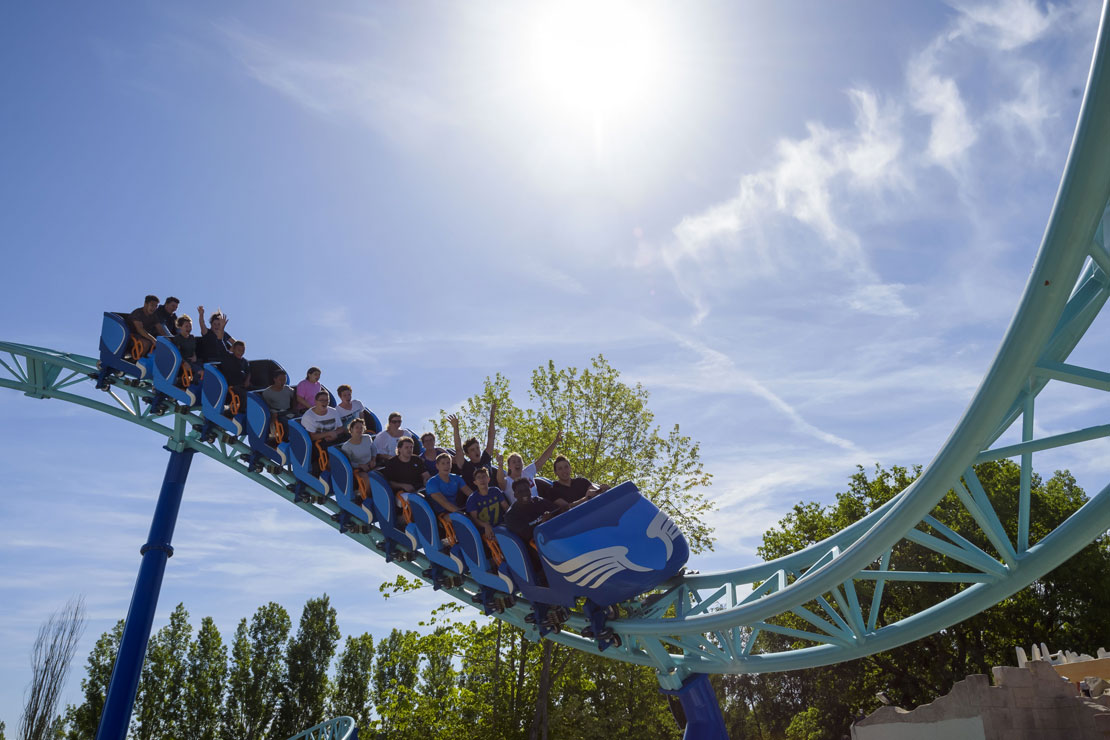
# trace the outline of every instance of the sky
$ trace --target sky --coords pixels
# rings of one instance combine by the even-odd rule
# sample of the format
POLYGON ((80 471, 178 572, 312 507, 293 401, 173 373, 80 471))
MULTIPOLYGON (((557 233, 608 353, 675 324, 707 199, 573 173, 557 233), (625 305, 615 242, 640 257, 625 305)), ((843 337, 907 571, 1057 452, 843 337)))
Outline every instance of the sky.
MULTIPOLYGON (((102 310, 132 310, 148 292, 182 297, 184 312, 222 307, 250 357, 273 357, 297 375, 316 364, 330 387, 346 382, 378 414, 399 409, 414 430, 471 395, 496 371, 512 379, 521 404, 530 370, 547 362, 582 367, 599 353, 649 392, 657 421, 696 438, 712 483, 717 546, 689 563, 702 571, 750 565, 763 532, 801 500, 832 501, 858 466, 927 464, 954 426, 986 370, 1017 304, 1052 207, 1082 96, 1099 16, 1097 3, 1014 0, 938 3, 421 2, 7 4, 0 11, 0 227, 9 277, 0 314, 0 339, 94 355, 102 310)), ((0 459, 7 488, 0 502, 0 720, 17 725, 37 625, 73 595, 84 594, 90 618, 63 702, 76 702, 85 659, 95 639, 125 613, 167 455, 154 435, 84 409, 0 392, 0 459)), ((194 624, 211 615, 225 638, 261 604, 276 600, 297 619, 306 599, 328 592, 345 634, 413 626, 442 600, 426 589, 385 603, 377 585, 401 571, 234 473, 198 456, 186 489, 154 628, 184 601, 194 624)), ((1038 436, 1105 422, 1108 403, 1097 391, 1049 388, 1038 402, 1038 436)), ((1069 468, 1089 491, 1100 490, 1110 469, 1110 446, 1102 440, 1036 457, 1039 472, 1069 468)), ((1104 369, 1108 346, 1097 320, 1072 360, 1104 369)))

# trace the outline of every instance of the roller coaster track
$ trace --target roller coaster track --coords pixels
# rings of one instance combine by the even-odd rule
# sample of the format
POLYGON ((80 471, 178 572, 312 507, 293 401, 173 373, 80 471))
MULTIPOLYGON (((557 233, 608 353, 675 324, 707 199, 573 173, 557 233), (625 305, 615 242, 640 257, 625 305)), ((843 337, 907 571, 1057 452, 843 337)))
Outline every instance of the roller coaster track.
MULTIPOLYGON (((622 605, 620 616, 608 623, 623 639, 603 652, 604 657, 654 667, 664 688, 675 689, 692 673, 781 671, 836 663, 896 647, 935 632, 986 609, 1045 575, 1110 528, 1110 484, 1039 541, 1030 542, 1033 456, 1038 452, 1110 436, 1110 423, 1040 438, 1033 437, 1035 400, 1048 383, 1073 384, 1110 392, 1110 372, 1068 364, 1068 357, 1110 296, 1110 61, 1107 4, 1103 12, 1084 101, 1054 207, 1022 298, 989 370, 950 436, 916 481, 882 507, 820 543, 773 561, 728 572, 676 576, 659 592, 622 605), (1017 457, 1022 469, 1015 537, 1011 536, 976 475, 974 464, 1017 457), (884 596, 891 588, 934 590, 937 583, 951 584, 934 604, 894 622, 883 619, 884 596), (957 534, 933 514, 947 493, 952 492, 980 531, 957 534), (898 569, 901 554, 914 547, 928 551, 949 569, 922 571, 898 569), (995 443, 1020 420, 1021 442, 1000 447, 995 443), (764 633, 789 639, 757 640, 764 633), (767 644, 789 643, 777 650, 767 644)), ((298 502, 287 487, 295 481, 288 471, 252 473, 240 459, 248 446, 226 437, 207 444, 192 429, 204 421, 195 409, 155 416, 146 400, 155 395, 149 383, 115 378, 106 392, 94 389, 95 358, 24 345, 0 342, 0 385, 36 398, 55 398, 107 413, 165 436, 172 451, 190 448, 230 468, 332 527, 340 508, 330 499, 318 504, 298 502)), ((546 637, 585 652, 600 653, 596 643, 577 634, 588 625, 583 613, 573 612, 563 631, 546 637)), ((533 609, 523 598, 498 617, 539 638, 537 628, 524 619, 533 609)), ((343 533, 376 553, 383 534, 374 527, 367 533, 343 533)), ((468 579, 461 586, 444 590, 469 605, 480 587, 468 579)), ((420 554, 413 562, 394 562, 418 577, 432 565, 420 554)))

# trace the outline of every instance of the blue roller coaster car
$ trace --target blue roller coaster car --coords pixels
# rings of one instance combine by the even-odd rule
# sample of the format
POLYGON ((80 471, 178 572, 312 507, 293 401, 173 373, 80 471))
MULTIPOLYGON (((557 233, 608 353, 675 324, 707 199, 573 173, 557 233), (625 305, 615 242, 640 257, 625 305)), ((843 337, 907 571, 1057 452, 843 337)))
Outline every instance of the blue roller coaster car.
POLYGON ((689 548, 684 536, 671 519, 641 494, 632 482, 626 482, 536 527, 534 533, 542 574, 536 573, 527 545, 504 527, 494 530, 504 558, 502 569, 510 575, 520 592, 539 607, 534 617, 542 632, 551 627, 558 628, 559 618, 547 619, 551 607, 573 607, 578 599, 585 599, 585 610, 592 623, 591 630, 604 644, 613 640, 603 627, 612 606, 650 590, 678 573, 688 560, 689 548))

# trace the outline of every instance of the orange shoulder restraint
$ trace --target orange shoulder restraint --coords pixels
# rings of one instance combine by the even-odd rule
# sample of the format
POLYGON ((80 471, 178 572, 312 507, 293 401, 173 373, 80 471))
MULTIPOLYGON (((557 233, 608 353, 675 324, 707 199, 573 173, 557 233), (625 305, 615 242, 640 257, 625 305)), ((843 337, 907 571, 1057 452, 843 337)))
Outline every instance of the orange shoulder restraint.
POLYGON ((451 547, 457 544, 457 537, 452 523, 448 514, 444 513, 438 515, 438 519, 444 528, 445 535, 444 538, 451 547))

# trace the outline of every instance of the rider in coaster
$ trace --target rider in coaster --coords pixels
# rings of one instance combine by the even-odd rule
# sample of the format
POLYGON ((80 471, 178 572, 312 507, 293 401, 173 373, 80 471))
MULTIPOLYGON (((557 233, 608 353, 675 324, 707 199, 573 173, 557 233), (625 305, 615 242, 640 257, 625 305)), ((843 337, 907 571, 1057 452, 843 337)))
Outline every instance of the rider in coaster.
POLYGON ((518 478, 513 484, 514 502, 505 513, 505 526, 525 543, 525 549, 532 561, 537 582, 546 582, 538 554, 532 545, 535 527, 568 508, 564 501, 553 502, 532 496, 532 483, 524 478, 518 478))
MULTIPOLYGON (((394 491, 406 494, 414 492, 423 487, 429 476, 425 466, 418 459, 413 456, 413 441, 411 437, 403 436, 396 444, 396 455, 387 461, 383 472, 386 479, 390 484, 394 491)), ((375 452, 377 447, 375 439, 375 452)))
POLYGON ((221 363, 221 370, 228 384, 230 392, 239 396, 240 408, 245 408, 245 400, 246 388, 249 378, 249 361, 244 358, 245 350, 245 342, 236 339, 231 346, 231 355, 221 363))
POLYGON ((356 418, 362 418, 362 413, 365 408, 361 401, 352 398, 353 391, 350 385, 344 384, 337 387, 337 393, 340 399, 336 408, 341 413, 344 426, 349 426, 352 421, 356 418))
POLYGON ((167 328, 171 336, 176 336, 177 332, 178 317, 175 313, 180 304, 179 298, 171 296, 166 298, 164 304, 160 306, 156 310, 155 315, 160 323, 167 328))
POLYGON ((222 363, 228 360, 232 357, 231 347, 234 340, 225 330, 227 322, 227 317, 219 311, 211 316, 207 325, 205 321, 204 306, 198 306, 198 319, 201 329, 201 335, 198 345, 197 354, 200 361, 219 365, 222 372, 222 363))
POLYGON ((171 340, 178 349, 184 362, 188 363, 193 373, 194 382, 199 382, 203 377, 203 370, 197 355, 198 338, 192 335, 192 319, 186 314, 178 318, 176 322, 176 332, 171 340))
POLYGON ((550 500, 563 500, 569 505, 573 506, 578 504, 608 490, 610 486, 596 484, 584 477, 573 477, 570 461, 565 456, 559 455, 554 459, 554 470, 556 479, 545 493, 544 497, 550 500))
MULTIPOLYGON (((341 449, 348 459, 350 463, 355 476, 365 483, 365 490, 369 490, 368 472, 373 469, 374 457, 373 445, 370 437, 364 434, 365 428, 365 423, 359 416, 349 422, 347 429, 351 437, 341 445, 341 449)), ((360 506, 366 500, 359 491, 357 485, 354 492, 360 506)))
POLYGON ((268 405, 275 420, 283 423, 297 416, 294 409, 295 401, 295 392, 287 384, 287 374, 281 370, 275 370, 271 376, 271 385, 261 391, 261 396, 268 405))
POLYGON ((426 484, 426 493, 431 497, 440 496, 445 500, 453 503, 452 511, 461 511, 472 491, 460 475, 451 473, 452 457, 448 452, 442 452, 436 458, 436 475, 430 477, 426 484))
POLYGON ((492 536, 493 532, 492 528, 500 524, 509 507, 504 498, 502 491, 498 488, 489 486, 490 477, 488 469, 484 467, 475 468, 474 475, 475 490, 466 500, 465 508, 469 517, 487 537, 492 536))
POLYGON ((341 415, 337 410, 329 406, 329 394, 325 391, 321 391, 316 394, 314 406, 304 413, 300 421, 303 427, 308 431, 313 442, 320 442, 325 445, 342 442, 346 435, 341 424, 341 415))
POLYGON ((427 468, 430 476, 435 477, 438 471, 437 462, 439 455, 445 453, 446 451, 436 446, 436 438, 434 433, 429 431, 421 435, 420 439, 423 449, 420 458, 427 468))
POLYGON ((444 452, 437 459, 437 475, 427 481, 425 487, 425 496, 437 518, 440 514, 462 512, 465 504, 465 495, 460 504, 458 496, 462 492, 469 496, 471 490, 463 481, 461 476, 451 473, 451 454, 444 452))
MULTIPOLYGON (((376 435, 374 439, 375 452, 378 456, 378 464, 383 464, 389 459, 398 454, 401 440, 406 439, 412 440, 401 429, 402 417, 399 412, 390 412, 388 419, 387 427, 376 435)), ((425 467, 425 474, 430 474, 425 467)))
POLYGON ((489 421, 486 448, 482 450, 477 439, 472 437, 462 444, 457 414, 448 415, 448 419, 452 426, 456 454, 455 463, 466 483, 473 488, 475 486, 474 473, 477 468, 484 467, 489 471, 491 481, 505 490, 505 483, 503 471, 499 470, 495 471, 492 462, 492 454, 496 436, 495 419, 497 405, 495 401, 491 407, 489 421))
POLYGON ((316 396, 322 389, 320 382, 321 372, 319 368, 311 367, 306 371, 306 377, 296 385, 295 389, 296 395, 296 403, 295 407, 297 411, 306 410, 314 404, 314 400, 316 396))
POLYGON ((158 319, 156 313, 159 303, 159 298, 154 295, 146 295, 143 306, 132 311, 127 317, 131 328, 132 336, 138 341, 140 348, 140 357, 145 356, 151 352, 155 345, 157 336, 166 334, 162 324, 158 319))
POLYGON ((540 497, 535 484, 535 477, 551 457, 555 450, 562 440, 562 430, 559 430, 553 440, 540 456, 534 461, 525 466, 521 454, 513 453, 508 457, 506 470, 503 457, 498 454, 498 467, 505 471, 504 476, 505 482, 511 489, 515 497, 516 488, 515 484, 517 480, 527 480, 533 496, 540 497))

